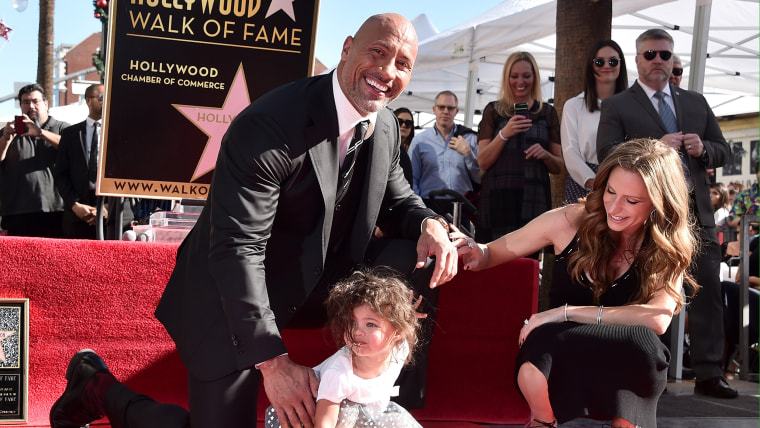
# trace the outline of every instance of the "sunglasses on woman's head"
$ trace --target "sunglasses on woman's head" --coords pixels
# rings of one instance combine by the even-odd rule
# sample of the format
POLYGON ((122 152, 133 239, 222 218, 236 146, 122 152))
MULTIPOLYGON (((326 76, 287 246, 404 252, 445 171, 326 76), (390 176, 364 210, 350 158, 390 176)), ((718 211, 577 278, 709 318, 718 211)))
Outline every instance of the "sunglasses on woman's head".
POLYGON ((640 54, 648 61, 650 61, 654 59, 657 55, 659 53, 660 58, 664 61, 668 61, 671 57, 672 56, 672 52, 668 51, 662 51, 648 50, 640 54))
POLYGON ((596 58, 592 61, 596 67, 601 68, 605 65, 605 62, 609 64, 610 67, 614 68, 618 66, 620 61, 618 58, 613 57, 606 60, 603 58, 596 58))
POLYGON ((400 126, 414 127, 414 121, 412 120, 406 120, 399 118, 397 118, 399 125, 400 126))
POLYGON ((683 68, 677 67, 673 67, 672 72, 673 75, 677 76, 681 76, 683 73, 683 68))

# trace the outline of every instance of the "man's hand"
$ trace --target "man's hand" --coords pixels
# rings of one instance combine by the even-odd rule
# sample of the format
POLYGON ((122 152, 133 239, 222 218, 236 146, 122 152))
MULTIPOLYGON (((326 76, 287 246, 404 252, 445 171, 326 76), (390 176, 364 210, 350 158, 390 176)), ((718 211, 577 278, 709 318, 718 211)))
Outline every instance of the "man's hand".
POLYGON ((451 137, 451 139, 449 142, 449 148, 454 149, 462 155, 465 156, 470 155, 471 151, 470 147, 467 141, 461 136, 451 137))
POLYGON ((417 262, 416 267, 421 268, 425 265, 427 257, 435 256, 435 265, 429 286, 433 288, 452 279, 457 272, 458 257, 456 248, 450 240, 448 235, 449 231, 444 229, 443 225, 435 219, 429 218, 424 221, 422 233, 417 244, 417 262))
POLYGON ((316 408, 315 400, 317 395, 319 383, 314 372, 311 368, 294 364, 286 354, 267 361, 259 365, 259 369, 262 373, 264 389, 283 427, 289 424, 295 427, 313 428, 314 424, 314 419, 316 408))
POLYGON ((672 148, 677 151, 682 147, 684 138, 683 133, 679 131, 680 132, 670 134, 666 134, 659 139, 672 148))
POLYGON ((94 225, 96 220, 96 208, 88 205, 82 204, 78 202, 74 202, 72 206, 72 210, 79 219, 85 222, 90 225, 94 225))
POLYGON ((7 122, 3 130, 2 139, 6 140, 6 144, 8 144, 14 139, 16 135, 15 128, 13 122, 7 122))
POLYGON ((703 154, 705 149, 702 141, 698 134, 685 134, 683 137, 683 144, 688 154, 694 157, 699 157, 703 154))

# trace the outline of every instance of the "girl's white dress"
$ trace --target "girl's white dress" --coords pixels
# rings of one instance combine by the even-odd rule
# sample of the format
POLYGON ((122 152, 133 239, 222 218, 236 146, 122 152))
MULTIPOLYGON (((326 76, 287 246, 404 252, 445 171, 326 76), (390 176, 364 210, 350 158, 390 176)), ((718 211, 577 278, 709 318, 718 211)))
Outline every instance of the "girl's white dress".
MULTIPOLYGON (((394 402, 390 402, 390 397, 398 395, 398 387, 394 385, 409 353, 408 345, 404 342, 394 348, 388 368, 380 375, 371 379, 364 379, 353 374, 352 353, 346 345, 313 369, 320 382, 317 399, 326 399, 335 403, 340 403, 340 412, 336 428, 371 427, 421 427, 406 410, 394 402)), ((267 428, 280 428, 280 424, 271 405, 266 411, 265 424, 267 428)))

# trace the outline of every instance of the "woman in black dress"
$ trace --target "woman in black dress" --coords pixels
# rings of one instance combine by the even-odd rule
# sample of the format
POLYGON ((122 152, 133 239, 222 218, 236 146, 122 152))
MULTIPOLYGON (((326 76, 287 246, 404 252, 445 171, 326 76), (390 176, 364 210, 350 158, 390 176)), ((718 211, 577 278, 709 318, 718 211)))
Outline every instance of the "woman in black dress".
POLYGON ((682 284, 685 279, 693 283, 687 272, 696 244, 690 227, 688 193, 678 153, 657 140, 639 139, 617 145, 600 167, 592 191, 582 204, 573 204, 547 212, 520 229, 486 245, 478 244, 457 232, 451 235, 464 258, 465 269, 480 270, 535 252, 552 244, 557 254, 553 272, 550 309, 526 320, 519 339, 521 347, 517 362, 516 381, 532 412, 530 427, 556 427, 557 423, 585 416, 611 420, 614 427, 656 427, 656 404, 666 385, 669 353, 657 336, 665 332, 672 318, 683 306, 682 284))

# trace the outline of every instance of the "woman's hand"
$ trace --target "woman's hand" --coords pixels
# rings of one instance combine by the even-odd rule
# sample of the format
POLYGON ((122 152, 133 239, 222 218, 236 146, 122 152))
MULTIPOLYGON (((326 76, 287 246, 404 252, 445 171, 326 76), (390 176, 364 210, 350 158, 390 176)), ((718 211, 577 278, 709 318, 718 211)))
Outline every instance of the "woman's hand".
POLYGON ((560 322, 564 322, 564 306, 554 308, 546 311, 534 314, 527 320, 520 331, 518 344, 520 348, 526 339, 535 328, 548 323, 560 322))
POLYGON ((511 138, 520 133, 528 130, 532 125, 532 120, 522 115, 516 115, 511 118, 504 127, 500 131, 502 136, 507 138, 511 138))
POLYGON ((471 238, 465 235, 454 226, 450 225, 453 232, 449 234, 450 239, 457 249, 457 253, 462 256, 465 270, 471 270, 476 271, 484 269, 488 264, 488 248, 486 245, 478 244, 471 238))
POLYGON ((548 158, 552 155, 548 151, 543 148, 540 144, 536 143, 531 146, 526 150, 524 152, 526 156, 526 159, 534 159, 543 160, 548 158))

